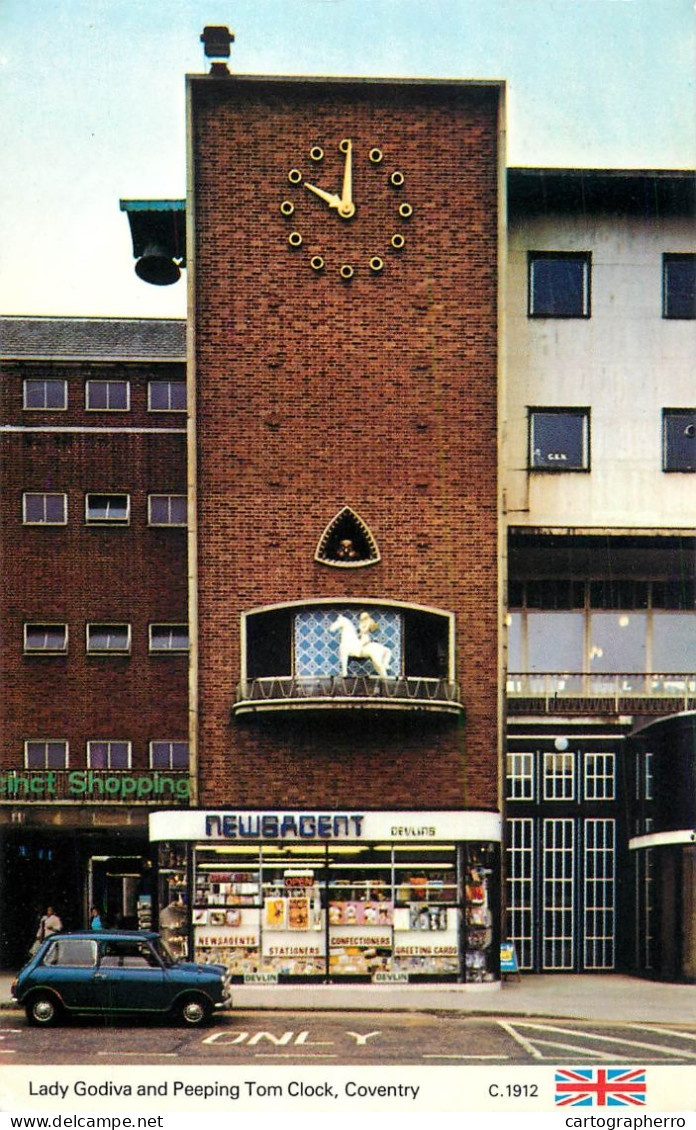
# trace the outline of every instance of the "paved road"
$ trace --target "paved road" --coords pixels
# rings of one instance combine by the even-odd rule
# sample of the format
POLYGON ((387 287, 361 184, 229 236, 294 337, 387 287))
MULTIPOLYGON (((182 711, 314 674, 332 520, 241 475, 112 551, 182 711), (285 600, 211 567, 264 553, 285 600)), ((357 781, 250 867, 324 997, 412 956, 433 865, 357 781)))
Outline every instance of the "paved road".
POLYGON ((107 1027, 93 1020, 78 1020, 65 1027, 47 1031, 29 1028, 20 1012, 7 1011, 0 1018, 0 1064, 62 1064, 121 1065, 150 1063, 163 1066, 188 1065, 354 1065, 539 1065, 569 1062, 615 1065, 628 1064, 696 1064, 696 1026, 620 1024, 537 1018, 441 1015, 432 1013, 336 1012, 237 1012, 217 1018, 210 1028, 192 1031, 148 1022, 111 1024, 107 1027))

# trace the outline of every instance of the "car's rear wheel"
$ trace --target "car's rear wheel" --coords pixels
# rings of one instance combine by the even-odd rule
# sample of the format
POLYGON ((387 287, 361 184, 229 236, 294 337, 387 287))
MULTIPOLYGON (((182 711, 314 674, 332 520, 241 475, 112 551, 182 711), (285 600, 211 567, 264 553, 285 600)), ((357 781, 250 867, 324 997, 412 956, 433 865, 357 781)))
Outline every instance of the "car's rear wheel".
POLYGON ((62 1009, 57 999, 51 993, 36 993, 26 1002, 25 1011, 28 1022, 33 1026, 44 1027, 50 1027, 59 1023, 62 1018, 62 1009))
POLYGON ((190 996, 179 1002, 175 1010, 176 1016, 180 1023, 187 1027, 197 1027, 204 1026, 209 1022, 212 1010, 210 1003, 206 998, 199 996, 190 996))

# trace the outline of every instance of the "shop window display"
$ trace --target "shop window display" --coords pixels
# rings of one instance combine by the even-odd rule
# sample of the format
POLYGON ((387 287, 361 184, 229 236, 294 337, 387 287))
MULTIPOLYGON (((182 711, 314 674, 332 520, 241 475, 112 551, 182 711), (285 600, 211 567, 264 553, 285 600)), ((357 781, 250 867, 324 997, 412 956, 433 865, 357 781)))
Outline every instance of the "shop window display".
POLYGON ((497 920, 495 900, 496 894, 493 881, 495 875, 493 851, 483 846, 479 850, 469 845, 467 852, 465 883, 465 978, 467 982, 483 982, 495 979, 495 951, 498 939, 494 935, 494 924, 497 920))
POLYGON ((160 857, 160 926, 182 957, 187 955, 186 937, 192 938, 192 960, 225 964, 233 977, 250 981, 321 980, 340 981, 440 980, 491 981, 497 978, 496 944, 493 926, 496 902, 494 846, 485 844, 435 844, 429 845, 365 844, 336 847, 322 844, 283 846, 266 843, 222 850, 200 845, 191 852, 192 872, 187 876, 185 854, 165 844, 160 857), (192 902, 188 912, 187 891, 192 902))
POLYGON ((258 849, 252 849, 250 853, 227 857, 224 861, 211 852, 197 854, 193 894, 192 927, 196 962, 224 963, 234 977, 260 972, 260 934, 259 911, 261 905, 259 859, 258 849))
POLYGON ((356 847, 330 859, 328 888, 329 906, 329 973, 332 979, 376 978, 393 972, 393 910, 391 861, 389 848, 360 849, 356 847))
POLYGON ((426 976, 451 979, 459 973, 459 942, 461 913, 459 907, 456 853, 453 845, 426 849, 394 848, 394 972, 411 977, 426 976))

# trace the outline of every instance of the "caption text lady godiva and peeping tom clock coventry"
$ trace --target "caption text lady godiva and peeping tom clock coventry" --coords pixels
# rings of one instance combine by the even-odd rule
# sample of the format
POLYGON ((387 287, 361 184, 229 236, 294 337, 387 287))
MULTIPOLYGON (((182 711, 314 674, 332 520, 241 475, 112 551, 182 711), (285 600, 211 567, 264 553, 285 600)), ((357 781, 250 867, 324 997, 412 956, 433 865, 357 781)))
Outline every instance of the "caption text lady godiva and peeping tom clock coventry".
POLYGON ((333 273, 346 282, 359 272, 378 276, 385 268, 388 255, 402 252, 406 246, 408 222, 413 213, 412 205, 402 197, 406 179, 402 171, 385 169, 384 154, 380 148, 354 149, 352 139, 345 138, 325 151, 319 144, 310 148, 307 157, 311 174, 308 178, 300 168, 290 168, 286 178, 292 189, 292 196, 282 200, 279 210, 288 223, 287 248, 299 255, 301 262, 317 273, 333 273))

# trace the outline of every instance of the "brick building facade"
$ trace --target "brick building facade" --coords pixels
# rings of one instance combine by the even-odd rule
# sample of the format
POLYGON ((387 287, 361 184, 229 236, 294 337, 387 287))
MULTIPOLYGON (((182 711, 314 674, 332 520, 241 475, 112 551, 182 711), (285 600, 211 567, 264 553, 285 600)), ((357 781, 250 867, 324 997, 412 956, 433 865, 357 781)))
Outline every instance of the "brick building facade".
POLYGON ((24 955, 39 914, 49 902, 59 907, 66 926, 79 927, 86 921, 89 901, 109 902, 112 919, 133 920, 147 852, 147 802, 188 802, 186 493, 185 404, 170 412, 171 394, 185 394, 184 323, 165 322, 13 318, 2 322, 2 670, 3 701, 0 760, 0 810, 4 893, 1 961, 13 965, 24 955))
POLYGON ((499 84, 257 79, 214 75, 189 79, 188 265, 192 328, 190 472, 191 746, 208 821, 160 812, 150 823, 154 840, 187 847, 194 953, 227 961, 238 976, 495 980, 500 821, 498 801, 499 727, 498 284, 502 92, 499 84), (341 665, 341 649, 368 616, 372 626, 341 665), (370 660, 388 648, 384 671, 370 660), (341 542, 355 555, 342 559, 341 542))
POLYGON ((422 807, 497 807, 497 769, 491 754, 497 743, 498 553, 496 408, 497 404, 498 88, 268 82, 206 79, 191 83, 195 217, 194 309, 196 353, 199 747, 202 803, 335 805, 348 794, 361 807, 409 807, 416 782, 422 807), (351 711, 307 719, 276 718, 272 738, 262 721, 228 722, 241 672, 240 615, 259 605, 321 601, 401 601, 456 612, 456 672, 467 716, 462 725, 404 715, 384 721, 351 711), (316 561, 315 552, 325 527, 345 505, 359 514, 377 541, 380 561, 348 571, 316 561), (345 224, 314 197, 287 182, 294 165, 325 184, 339 184, 343 161, 337 143, 350 134, 357 215, 345 224), (382 249, 399 225, 393 216, 404 199, 413 206, 402 251, 384 252, 385 269, 374 275, 366 266, 367 251, 382 249), (338 278, 338 264, 355 258, 356 276, 347 283, 338 278), (315 273, 307 263, 312 253, 324 253, 327 267, 315 273), (388 188, 388 176, 395 168, 405 175, 402 189, 388 188), (371 166, 366 153, 377 144, 385 151, 381 164, 371 166), (303 231, 304 243, 296 252, 287 245, 290 231, 303 231), (287 220, 279 208, 285 198, 297 201, 295 214, 287 220), (319 142, 326 147, 323 162, 312 162, 308 152, 319 142))

